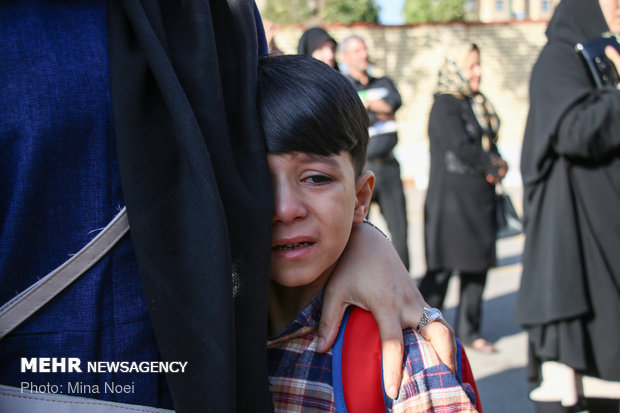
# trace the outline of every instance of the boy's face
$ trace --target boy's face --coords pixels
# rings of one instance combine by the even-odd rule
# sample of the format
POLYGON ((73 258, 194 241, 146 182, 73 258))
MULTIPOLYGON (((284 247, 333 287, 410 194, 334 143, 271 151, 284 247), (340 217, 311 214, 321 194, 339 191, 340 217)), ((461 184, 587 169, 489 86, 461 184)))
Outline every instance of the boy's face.
POLYGON ((366 214, 374 185, 374 174, 365 171, 356 181, 353 163, 349 154, 345 151, 337 155, 324 156, 300 152, 291 152, 282 154, 268 154, 268 162, 273 182, 275 201, 275 208, 272 225, 271 276, 272 280, 286 287, 294 287, 315 284, 320 288, 329 276, 333 267, 345 248, 351 232, 352 224, 362 222, 366 214))

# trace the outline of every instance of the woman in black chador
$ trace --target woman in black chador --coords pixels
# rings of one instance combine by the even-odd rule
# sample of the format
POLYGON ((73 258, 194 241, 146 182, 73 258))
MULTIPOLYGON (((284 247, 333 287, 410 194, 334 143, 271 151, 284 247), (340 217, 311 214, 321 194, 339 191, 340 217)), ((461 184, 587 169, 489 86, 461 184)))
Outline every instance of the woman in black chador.
MULTIPOLYGON (((578 400, 576 392, 583 375, 620 382, 620 248, 620 93, 616 87, 596 88, 592 76, 575 50, 575 45, 596 39, 609 30, 620 31, 620 9, 617 0, 564 0, 558 7, 546 30, 548 41, 533 69, 530 87, 530 108, 522 150, 521 169, 524 185, 524 206, 526 241, 523 258, 523 273, 516 309, 516 319, 528 332, 530 361, 529 378, 534 386, 543 381, 543 385, 530 394, 533 399, 550 403, 538 403, 539 411, 574 411, 586 408, 593 412, 618 412, 617 395, 601 395, 608 400, 578 400), (566 388, 558 388, 558 379, 546 380, 559 370, 559 377, 569 377, 566 388), (563 407, 557 402, 564 398, 564 405, 577 403, 577 407, 563 407), (553 381, 555 389, 550 391, 546 384, 553 381)), ((613 58, 618 69, 620 60, 617 54, 613 58)))
POLYGON ((425 206, 425 237, 427 272, 420 285, 421 292, 430 305, 436 307, 442 307, 451 273, 459 271, 461 281, 460 308, 456 330, 458 338, 476 350, 492 352, 495 347, 480 336, 481 300, 488 269, 494 265, 496 233, 494 185, 502 179, 506 171, 506 164, 501 158, 495 145, 499 123, 499 119, 490 103, 479 90, 481 74, 479 49, 474 43, 464 43, 454 47, 447 57, 439 73, 439 82, 429 121, 429 130, 431 165, 429 182, 425 206))
POLYGON ((311 56, 316 59, 322 61, 337 70, 339 69, 335 59, 337 43, 326 30, 320 27, 313 27, 306 30, 299 39, 298 48, 298 54, 311 56))

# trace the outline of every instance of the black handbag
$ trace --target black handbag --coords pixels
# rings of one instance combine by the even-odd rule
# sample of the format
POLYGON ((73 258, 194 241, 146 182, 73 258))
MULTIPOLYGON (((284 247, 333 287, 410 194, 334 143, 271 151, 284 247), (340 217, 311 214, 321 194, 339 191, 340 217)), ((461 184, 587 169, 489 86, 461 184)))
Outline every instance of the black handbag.
POLYGON ((523 226, 522 221, 514 207, 514 206, 510 197, 505 191, 499 185, 495 195, 496 201, 496 215, 497 227, 496 238, 499 239, 515 236, 523 233, 523 226))

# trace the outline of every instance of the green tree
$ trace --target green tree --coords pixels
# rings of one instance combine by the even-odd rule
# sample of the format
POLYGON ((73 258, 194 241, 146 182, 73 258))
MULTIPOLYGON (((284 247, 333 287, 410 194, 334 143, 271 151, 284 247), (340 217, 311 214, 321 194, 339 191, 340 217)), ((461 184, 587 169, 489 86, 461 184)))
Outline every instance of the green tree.
POLYGON ((426 22, 444 22, 464 20, 465 14, 464 15, 465 0, 406 0, 402 10, 404 21, 410 24, 426 22))
POLYGON ((337 23, 348 24, 356 22, 363 22, 374 23, 378 22, 379 8, 374 0, 267 0, 261 13, 264 18, 280 23, 294 24, 293 23, 314 25, 318 25, 326 23, 337 23))
POLYGON ((323 12, 325 22, 334 23, 339 23, 348 24, 358 22, 377 23, 379 15, 379 8, 374 0, 325 0, 323 12))
POLYGON ((313 10, 308 1, 296 0, 267 0, 261 12, 262 17, 278 23, 285 23, 289 24, 294 23, 300 23, 309 20, 313 14, 313 10))

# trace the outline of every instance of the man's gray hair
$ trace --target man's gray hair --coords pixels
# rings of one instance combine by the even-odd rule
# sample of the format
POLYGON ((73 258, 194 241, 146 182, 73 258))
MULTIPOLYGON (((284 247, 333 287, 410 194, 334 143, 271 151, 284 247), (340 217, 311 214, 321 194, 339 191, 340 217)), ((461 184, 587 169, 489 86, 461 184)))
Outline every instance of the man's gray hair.
POLYGON ((342 40, 338 43, 337 50, 340 54, 347 51, 349 42, 354 39, 362 42, 366 45, 365 39, 361 36, 356 34, 352 34, 347 36, 342 40))

